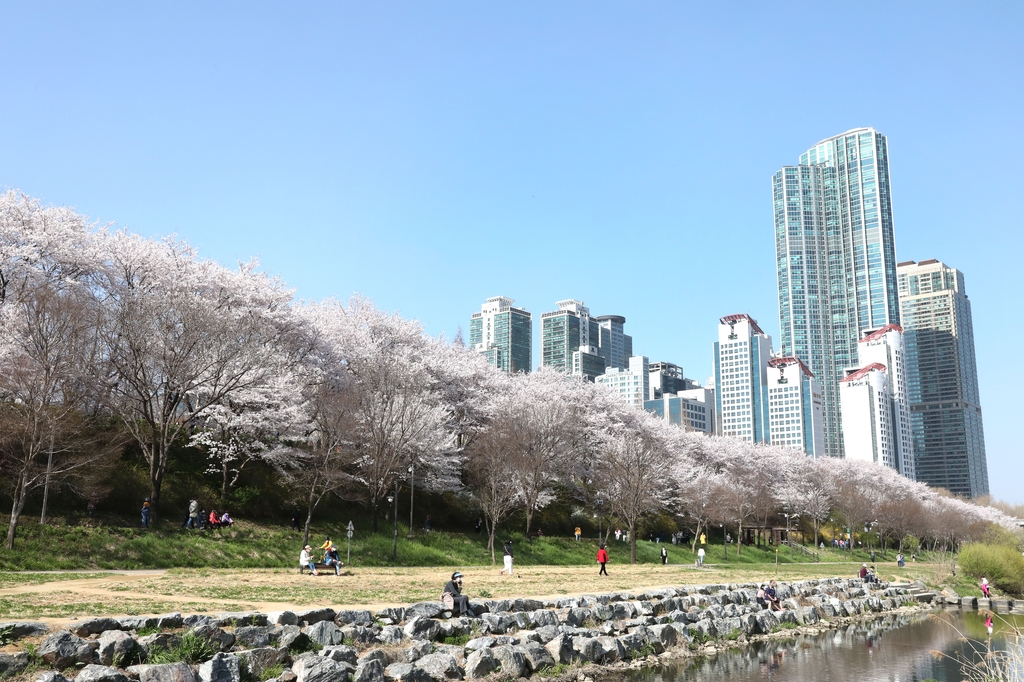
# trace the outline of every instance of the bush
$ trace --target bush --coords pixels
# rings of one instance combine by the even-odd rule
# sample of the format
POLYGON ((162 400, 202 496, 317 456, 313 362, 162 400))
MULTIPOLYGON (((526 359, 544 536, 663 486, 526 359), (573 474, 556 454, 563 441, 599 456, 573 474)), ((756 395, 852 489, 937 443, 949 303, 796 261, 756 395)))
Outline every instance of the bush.
POLYGON ((1016 595, 1024 594, 1024 559, 1014 546, 1003 544, 981 543, 970 543, 962 547, 959 556, 960 567, 966 572, 979 580, 983 577, 987 578, 990 584, 1005 592, 1016 595))

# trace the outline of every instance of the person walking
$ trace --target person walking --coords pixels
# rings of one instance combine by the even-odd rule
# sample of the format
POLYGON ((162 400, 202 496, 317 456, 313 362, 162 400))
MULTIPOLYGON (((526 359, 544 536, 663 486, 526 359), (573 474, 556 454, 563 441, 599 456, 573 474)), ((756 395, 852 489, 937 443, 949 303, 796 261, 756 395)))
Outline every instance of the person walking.
POLYGON ((705 554, 705 550, 703 547, 699 547, 697 554, 697 567, 703 567, 704 563, 705 554))
POLYGON ((578 525, 574 530, 575 539, 578 543, 580 541, 582 533, 581 529, 578 525))
POLYGON ((599 575, 609 576, 606 570, 606 565, 608 561, 608 554, 604 544, 601 544, 597 553, 597 560, 600 565, 599 575))
POLYGON ((503 562, 504 560, 504 567, 501 572, 502 576, 506 574, 511 577, 513 573, 513 565, 514 557, 511 538, 504 543, 503 549, 504 553, 503 562))
POLYGON ((661 561, 662 565, 667 565, 667 561, 668 555, 666 547, 663 545, 661 549, 661 561))
POLYGON ((144 501, 141 512, 141 524, 143 528, 148 528, 150 523, 151 507, 150 499, 147 497, 144 501))
POLYGON ((700 543, 698 544, 705 545, 706 543, 706 535, 705 533, 701 533, 700 538, 700 543))
POLYGON ((201 527, 200 507, 198 502, 195 498, 191 498, 189 506, 189 517, 187 523, 187 528, 193 528, 197 529, 201 527))

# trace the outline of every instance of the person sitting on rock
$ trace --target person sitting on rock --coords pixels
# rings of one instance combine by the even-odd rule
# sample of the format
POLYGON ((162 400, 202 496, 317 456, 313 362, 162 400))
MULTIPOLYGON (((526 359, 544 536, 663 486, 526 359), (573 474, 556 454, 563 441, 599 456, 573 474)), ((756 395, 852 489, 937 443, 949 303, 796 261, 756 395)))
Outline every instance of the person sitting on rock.
POLYGON ((765 585, 761 583, 757 592, 756 599, 757 604, 763 608, 761 609, 769 609, 769 603, 767 602, 765 585))
POLYGON ((774 580, 771 580, 768 587, 765 591, 765 598, 769 605, 770 610, 779 611, 783 610, 777 595, 774 580))
POLYGON ((462 583, 463 573, 456 571, 445 586, 441 596, 441 600, 446 609, 461 616, 466 616, 473 617, 476 615, 469 609, 469 601, 468 597, 462 594, 462 583))

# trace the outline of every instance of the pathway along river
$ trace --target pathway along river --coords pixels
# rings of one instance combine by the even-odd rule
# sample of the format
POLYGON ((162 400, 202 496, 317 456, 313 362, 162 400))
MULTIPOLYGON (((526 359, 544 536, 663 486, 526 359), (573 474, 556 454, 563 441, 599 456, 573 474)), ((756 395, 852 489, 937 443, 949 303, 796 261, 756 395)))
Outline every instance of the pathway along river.
MULTIPOLYGON (((977 612, 937 611, 907 616, 892 615, 823 632, 818 635, 800 635, 792 639, 763 642, 724 651, 709 657, 690 660, 658 669, 639 670, 631 676, 633 682, 677 682, 727 680, 734 682, 766 680, 804 682, 819 680, 831 682, 915 682, 932 679, 947 682, 967 679, 955 659, 980 651, 1005 649, 1008 643, 1003 635, 1013 627, 1024 628, 1024 617, 1001 614, 996 617, 994 636, 988 640, 983 620, 977 612), (940 651, 947 656, 936 656, 935 651, 940 651)), ((1016 679, 1024 679, 1024 670, 1018 670, 1016 679)))

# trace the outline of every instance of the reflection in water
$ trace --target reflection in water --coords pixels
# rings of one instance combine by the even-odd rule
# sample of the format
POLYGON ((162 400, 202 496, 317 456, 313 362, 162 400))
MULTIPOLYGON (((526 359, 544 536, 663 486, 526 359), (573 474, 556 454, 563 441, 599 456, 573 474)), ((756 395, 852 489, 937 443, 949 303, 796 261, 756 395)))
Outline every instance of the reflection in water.
MULTIPOLYGON (((1000 615, 993 640, 987 641, 983 620, 974 612, 946 611, 932 614, 892 615, 815 635, 797 635, 794 639, 760 643, 727 651, 711 657, 689 661, 655 671, 639 671, 635 682, 682 682, 690 680, 767 680, 784 681, 824 680, 830 682, 871 682, 876 681, 907 682, 931 679, 947 682, 962 680, 964 676, 956 659, 957 654, 970 655, 979 650, 984 653, 989 646, 999 650, 1006 645, 1000 633, 1006 630, 1013 617, 1000 615), (936 651, 942 651, 947 656, 935 656, 936 651)), ((1024 626, 1024 619, 1017 618, 1016 627, 1024 626)))

